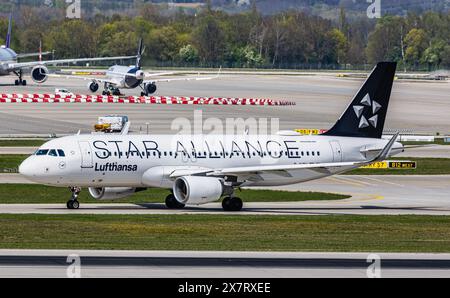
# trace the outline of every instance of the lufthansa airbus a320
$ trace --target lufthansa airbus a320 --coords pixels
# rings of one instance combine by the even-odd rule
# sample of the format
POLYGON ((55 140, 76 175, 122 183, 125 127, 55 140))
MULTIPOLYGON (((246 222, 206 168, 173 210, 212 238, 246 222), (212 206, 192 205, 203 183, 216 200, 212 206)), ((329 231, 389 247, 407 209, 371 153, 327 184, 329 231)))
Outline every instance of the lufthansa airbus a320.
POLYGON ((117 135, 110 134, 98 135, 91 134, 67 136, 47 142, 21 164, 19 172, 31 181, 52 186, 69 187, 73 194, 67 205, 69 209, 79 208, 78 195, 82 187, 87 188, 94 198, 102 200, 124 198, 147 188, 167 188, 173 191, 165 200, 167 208, 182 208, 186 205, 199 205, 223 199, 222 204, 224 211, 240 211, 244 202, 234 195, 234 190, 239 187, 288 185, 321 178, 348 171, 373 162, 383 160, 404 150, 402 144, 396 142, 398 134, 387 140, 381 139, 396 69, 396 63, 382 62, 377 65, 334 126, 324 134, 313 136, 285 134, 261 136, 257 135, 117 135))

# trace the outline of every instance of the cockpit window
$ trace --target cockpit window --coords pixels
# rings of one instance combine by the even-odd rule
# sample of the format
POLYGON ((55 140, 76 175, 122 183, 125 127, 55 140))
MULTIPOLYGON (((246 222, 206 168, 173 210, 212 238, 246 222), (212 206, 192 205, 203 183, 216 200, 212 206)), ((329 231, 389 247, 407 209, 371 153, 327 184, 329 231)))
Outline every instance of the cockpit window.
POLYGON ((51 149, 48 154, 48 155, 57 157, 58 156, 56 150, 55 149, 51 149))
POLYGON ((60 157, 65 157, 65 154, 63 150, 61 149, 59 149, 57 150, 60 157))
POLYGON ((41 149, 37 151, 36 154, 37 155, 48 155, 46 154, 50 151, 47 149, 41 149))

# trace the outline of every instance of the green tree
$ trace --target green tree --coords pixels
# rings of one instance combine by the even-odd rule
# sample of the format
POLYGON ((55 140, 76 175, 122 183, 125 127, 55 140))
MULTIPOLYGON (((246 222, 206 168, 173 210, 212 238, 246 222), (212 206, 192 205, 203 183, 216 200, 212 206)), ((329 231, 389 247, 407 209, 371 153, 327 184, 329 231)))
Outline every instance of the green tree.
POLYGON ((386 16, 379 19, 374 30, 370 33, 366 50, 366 52, 369 63, 373 64, 383 60, 402 61, 402 34, 401 29, 405 21, 402 17, 386 16))
POLYGON ((426 48, 428 43, 425 30, 421 29, 413 28, 408 33, 405 38, 405 44, 406 48, 405 53, 405 57, 406 61, 414 65, 418 65, 426 48))
POLYGON ((211 14, 205 14, 207 15, 201 16, 193 32, 192 37, 192 41, 198 50, 201 60, 205 62, 211 62, 216 63, 222 61, 223 57, 225 53, 226 44, 224 30, 220 22, 211 14))
POLYGON ((180 48, 178 55, 178 59, 183 62, 191 63, 200 61, 199 60, 199 55, 197 50, 193 45, 189 44, 186 45, 180 48))

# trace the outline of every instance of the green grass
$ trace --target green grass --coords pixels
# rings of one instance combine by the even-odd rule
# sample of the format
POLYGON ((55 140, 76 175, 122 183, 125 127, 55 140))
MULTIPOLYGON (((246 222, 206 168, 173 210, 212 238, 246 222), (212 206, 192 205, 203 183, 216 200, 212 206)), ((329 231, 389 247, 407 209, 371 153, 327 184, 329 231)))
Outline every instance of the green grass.
POLYGON ((440 158, 398 158, 394 157, 390 160, 409 160, 417 162, 417 169, 359 169, 344 173, 350 175, 439 175, 450 174, 450 159, 440 158))
POLYGON ((22 161, 26 159, 29 155, 0 155, 0 173, 5 172, 11 172, 11 170, 17 170, 18 167, 22 161))
MULTIPOLYGON (((14 203, 18 204, 27 203, 65 203, 70 197, 70 191, 66 188, 61 188, 31 184, 0 184, 0 204, 7 204, 14 203)), ((241 198, 245 202, 266 202, 289 201, 333 200, 341 200, 351 197, 345 195, 311 192, 292 192, 280 191, 252 190, 246 189, 241 191, 238 190, 234 193, 241 198)), ((163 203, 166 197, 171 191, 164 189, 151 188, 145 191, 138 192, 127 198, 116 200, 113 202, 126 203, 163 203)), ((87 189, 83 189, 80 195, 79 200, 83 203, 111 203, 111 201, 97 201, 90 196, 87 189)))
POLYGON ((259 251, 306 251, 427 252, 450 252, 450 216, 352 216, 348 215, 332 216, 292 216, 190 215, 34 215, 16 215, 0 214, 0 248, 43 249, 92 249, 145 250, 215 250, 238 251, 254 250, 259 251))
POLYGON ((38 147, 40 146, 46 142, 46 140, 38 139, 34 140, 28 139, 17 139, 13 140, 0 140, 0 147, 38 147))

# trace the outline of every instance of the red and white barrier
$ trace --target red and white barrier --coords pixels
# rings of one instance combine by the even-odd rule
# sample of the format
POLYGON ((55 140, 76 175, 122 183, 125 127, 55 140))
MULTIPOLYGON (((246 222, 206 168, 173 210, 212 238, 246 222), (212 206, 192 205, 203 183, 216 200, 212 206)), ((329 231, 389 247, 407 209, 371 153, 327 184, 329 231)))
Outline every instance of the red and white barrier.
POLYGON ((112 103, 135 104, 170 104, 205 105, 249 105, 272 106, 276 106, 295 105, 295 102, 266 99, 240 98, 194 97, 157 96, 130 96, 126 97, 99 95, 70 95, 61 97, 60 95, 52 94, 0 94, 0 103, 112 103))

